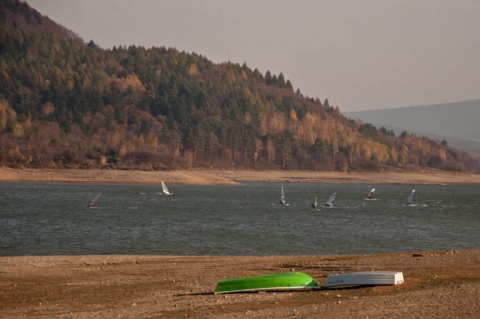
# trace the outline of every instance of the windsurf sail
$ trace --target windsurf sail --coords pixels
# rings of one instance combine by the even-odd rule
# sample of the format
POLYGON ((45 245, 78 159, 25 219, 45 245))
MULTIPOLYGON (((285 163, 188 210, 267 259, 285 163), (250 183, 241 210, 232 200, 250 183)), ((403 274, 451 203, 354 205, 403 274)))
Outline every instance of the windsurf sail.
POLYGON ((373 199, 374 195, 375 195, 376 187, 373 187, 370 191, 367 196, 367 199, 373 199))
POLYGON ((313 209, 317 209, 318 205, 317 197, 316 195, 314 202, 313 201, 311 205, 313 209))
POLYGON ((283 186, 281 188, 280 203, 285 206, 289 206, 290 205, 286 203, 285 198, 283 186))
POLYGON ((406 202, 406 205, 410 205, 414 204, 415 200, 416 191, 414 188, 409 195, 406 202))
POLYGON ((170 193, 167 187, 163 181, 161 181, 162 189, 162 190, 165 195, 173 195, 173 193, 170 193))
POLYGON ((89 207, 98 207, 98 205, 100 201, 100 197, 102 193, 100 193, 102 192, 98 193, 95 197, 90 203, 88 206, 89 207))
POLYGON ((337 193, 333 193, 335 194, 332 194, 325 204, 324 206, 329 207, 333 207, 333 205, 336 200, 337 193))

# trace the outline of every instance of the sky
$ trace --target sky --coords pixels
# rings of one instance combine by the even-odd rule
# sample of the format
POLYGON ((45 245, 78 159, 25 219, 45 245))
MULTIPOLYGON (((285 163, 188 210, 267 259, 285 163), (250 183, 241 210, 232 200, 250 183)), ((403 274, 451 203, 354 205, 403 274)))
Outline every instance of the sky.
POLYGON ((116 46, 172 47, 182 51, 199 54, 216 63, 229 62, 244 64, 265 74, 267 70, 276 75, 281 73, 306 96, 329 101, 330 105, 338 106, 342 112, 436 104, 480 99, 480 0, 223 0, 26 0, 28 4, 44 15, 74 32, 87 42, 91 40, 104 49, 116 46))

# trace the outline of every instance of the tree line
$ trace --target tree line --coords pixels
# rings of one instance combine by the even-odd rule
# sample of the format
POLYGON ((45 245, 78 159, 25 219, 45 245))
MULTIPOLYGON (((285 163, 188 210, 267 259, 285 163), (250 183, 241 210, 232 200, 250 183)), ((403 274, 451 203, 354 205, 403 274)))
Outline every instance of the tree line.
POLYGON ((406 133, 397 136, 391 131, 345 118, 337 107, 331 107, 329 101, 305 96, 281 73, 276 75, 231 62, 216 64, 200 55, 163 47, 121 46, 104 50, 91 41, 87 43, 77 37, 66 36, 42 27, 44 18, 24 3, 11 0, 0 4, 0 137, 0 164, 15 167, 64 168, 103 168, 152 170, 203 167, 231 168, 327 170, 366 170, 430 168, 454 171, 476 170, 479 166, 470 156, 450 148, 444 143, 406 133))

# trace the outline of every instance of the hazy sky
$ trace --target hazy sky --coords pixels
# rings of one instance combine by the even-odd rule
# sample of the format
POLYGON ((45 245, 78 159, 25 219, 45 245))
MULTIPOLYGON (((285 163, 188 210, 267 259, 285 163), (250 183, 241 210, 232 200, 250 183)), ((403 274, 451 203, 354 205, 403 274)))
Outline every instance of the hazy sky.
POLYGON ((87 42, 91 40, 103 48, 110 48, 116 45, 141 45, 147 47, 174 47, 182 51, 199 53, 216 63, 229 61, 241 64, 245 62, 251 69, 258 68, 264 75, 267 70, 277 75, 281 72, 305 95, 323 100, 327 97, 331 105, 338 105, 342 112, 366 109, 387 108, 453 102, 480 98, 480 0, 218 0, 27 0, 27 4, 76 33, 87 42))

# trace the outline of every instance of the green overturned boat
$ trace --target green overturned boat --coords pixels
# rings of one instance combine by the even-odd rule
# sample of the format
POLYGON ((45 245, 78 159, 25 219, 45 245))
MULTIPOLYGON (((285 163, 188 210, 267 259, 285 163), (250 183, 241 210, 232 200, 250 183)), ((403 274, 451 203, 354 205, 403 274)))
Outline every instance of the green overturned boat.
POLYGON ((252 292, 272 290, 303 290, 319 288, 317 284, 312 278, 312 277, 304 273, 298 272, 286 272, 284 273, 279 273, 273 274, 230 279, 217 282, 216 293, 252 292))

